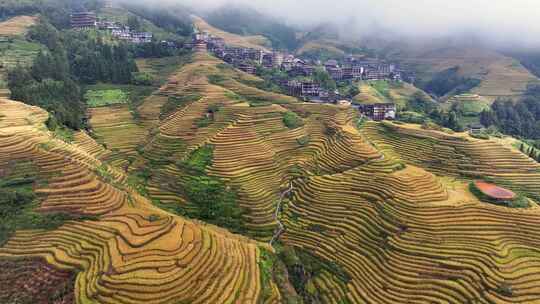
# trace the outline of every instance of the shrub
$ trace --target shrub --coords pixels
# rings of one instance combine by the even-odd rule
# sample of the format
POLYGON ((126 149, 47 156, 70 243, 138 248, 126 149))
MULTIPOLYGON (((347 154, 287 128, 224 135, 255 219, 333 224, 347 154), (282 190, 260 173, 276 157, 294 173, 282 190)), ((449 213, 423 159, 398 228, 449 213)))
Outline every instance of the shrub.
POLYGON ((63 126, 60 126, 56 128, 54 132, 54 137, 59 139, 67 143, 71 143, 75 140, 73 131, 70 129, 63 126))
POLYGON ((201 172, 205 171, 207 167, 212 165, 213 157, 213 145, 206 145, 199 148, 192 153, 186 161, 182 162, 181 166, 194 170, 201 172))
POLYGON ((136 85, 151 86, 154 82, 155 80, 153 76, 148 73, 142 72, 134 72, 136 73, 132 73, 132 83, 136 85))
POLYGON ((214 74, 207 76, 208 80, 211 84, 218 85, 225 81, 227 79, 222 75, 214 74))
POLYGON ((148 216, 148 219, 146 219, 150 222, 154 222, 160 220, 160 216, 156 214, 151 214, 153 215, 148 216))
POLYGON ((296 140, 297 142, 300 146, 304 146, 308 145, 308 144, 310 140, 310 136, 306 136, 308 135, 301 137, 296 140))
POLYGON ((51 131, 55 131, 58 125, 58 121, 56 117, 52 115, 49 114, 49 116, 46 122, 46 124, 47 128, 51 131))
POLYGON ((188 94, 190 95, 178 96, 172 96, 168 98, 167 102, 163 105, 161 109, 160 118, 163 118, 168 115, 172 113, 179 107, 185 105, 189 103, 199 101, 202 97, 202 96, 198 94, 188 94))
POLYGON ((489 140, 490 138, 491 137, 487 134, 485 133, 481 133, 475 134, 477 133, 470 133, 471 137, 484 140, 489 140))
POLYGON ((208 127, 212 122, 212 120, 211 119, 207 117, 204 117, 199 119, 195 122, 197 127, 200 128, 208 127))
POLYGON ((236 191, 226 185, 219 179, 215 177, 205 176, 197 176, 189 179, 185 186, 185 190, 189 201, 197 207, 197 212, 196 217, 202 220, 231 230, 236 233, 241 233, 245 231, 242 215, 243 211, 239 206, 237 202, 237 196, 236 191))
POLYGON ((422 125, 422 129, 428 130, 443 131, 443 128, 440 126, 430 121, 425 121, 422 125))
POLYGON ((508 297, 512 297, 513 295, 513 291, 512 287, 508 284, 506 283, 502 283, 499 287, 498 285, 496 292, 504 296, 508 297))
POLYGON ((427 120, 426 116, 416 112, 400 112, 398 116, 398 120, 403 122, 410 123, 418 124, 422 124, 427 120))
POLYGON ((304 124, 302 120, 296 113, 289 111, 288 111, 283 114, 283 123, 290 129, 294 129, 303 126, 304 124))
POLYGON ((368 119, 364 116, 362 116, 357 120, 356 124, 356 128, 359 130, 364 126, 368 119))

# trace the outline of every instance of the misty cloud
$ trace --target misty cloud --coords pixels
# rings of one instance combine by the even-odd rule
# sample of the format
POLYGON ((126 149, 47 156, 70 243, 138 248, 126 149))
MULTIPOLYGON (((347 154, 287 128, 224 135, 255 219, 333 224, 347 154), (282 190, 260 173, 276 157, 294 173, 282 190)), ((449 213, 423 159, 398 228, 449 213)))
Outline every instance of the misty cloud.
POLYGON ((494 43, 527 46, 540 46, 540 1, 536 0, 167 0, 173 3, 178 3, 204 10, 218 9, 226 4, 234 4, 246 6, 286 21, 291 24, 304 26, 330 22, 359 35, 373 32, 374 28, 378 30, 383 29, 396 34, 424 38, 434 38, 463 33, 478 36, 494 43))

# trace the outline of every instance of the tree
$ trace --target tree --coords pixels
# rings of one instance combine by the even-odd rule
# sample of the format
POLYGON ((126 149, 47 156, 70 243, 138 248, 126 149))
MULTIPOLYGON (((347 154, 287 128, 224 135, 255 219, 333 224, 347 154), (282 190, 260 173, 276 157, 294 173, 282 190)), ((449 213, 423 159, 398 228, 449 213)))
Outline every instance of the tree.
POLYGON ((136 31, 140 31, 141 27, 141 23, 138 17, 134 15, 130 15, 128 18, 127 23, 131 30, 136 31))
POLYGON ((454 111, 450 111, 450 114, 449 112, 448 117, 447 122, 445 126, 455 131, 462 132, 464 129, 463 125, 459 122, 457 113, 454 111))
POLYGON ((316 68, 313 74, 313 77, 314 81, 320 84, 322 88, 327 90, 332 91, 336 90, 337 86, 335 81, 331 78, 330 74, 323 68, 321 67, 317 67, 319 68, 316 68))
POLYGON ((216 225, 230 229, 235 232, 243 232, 242 209, 236 204, 237 196, 235 191, 227 186, 217 178, 202 175, 191 178, 186 185, 186 193, 191 203, 198 207, 198 218, 216 225))

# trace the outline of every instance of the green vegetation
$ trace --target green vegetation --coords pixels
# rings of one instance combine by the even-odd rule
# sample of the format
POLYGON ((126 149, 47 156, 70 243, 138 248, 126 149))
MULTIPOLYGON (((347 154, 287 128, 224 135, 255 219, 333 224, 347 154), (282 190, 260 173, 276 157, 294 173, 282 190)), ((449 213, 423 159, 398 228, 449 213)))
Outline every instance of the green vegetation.
POLYGON ((291 111, 288 111, 283 113, 283 123, 290 129, 295 129, 300 127, 304 125, 304 123, 300 117, 295 113, 291 111))
POLYGON ((361 116, 363 117, 358 118, 355 125, 358 130, 360 130, 368 120, 365 116, 361 116))
POLYGON ((271 287, 270 285, 273 279, 274 268, 277 261, 276 256, 271 252, 264 248, 259 247, 260 254, 259 263, 260 273, 261 271, 260 277, 262 289, 262 293, 261 299, 268 299, 271 295, 271 287))
POLYGON ((310 141, 310 139, 311 139, 309 135, 307 135, 297 139, 297 143, 301 146, 303 147, 308 145, 310 141))
POLYGON ((276 68, 268 69, 263 68, 257 64, 256 75, 260 77, 264 81, 247 81, 243 79, 237 79, 238 81, 247 85, 252 86, 265 91, 283 94, 283 90, 276 84, 280 81, 288 80, 288 74, 276 68))
MULTIPOLYGON (((313 283, 314 279, 324 274, 329 274, 336 278, 339 284, 343 289, 347 289, 347 284, 351 281, 351 276, 345 271, 341 265, 335 262, 326 260, 314 255, 303 249, 295 247, 282 246, 277 246, 279 260, 285 264, 288 270, 289 275, 289 279, 299 296, 303 298, 306 303, 312 303, 314 299, 320 301, 320 293, 324 292, 315 288, 313 283)), ((346 299, 341 300, 346 301, 346 299)))
MULTIPOLYGON (((38 54, 40 50, 43 50, 42 46, 38 43, 28 41, 21 37, 12 37, 4 39, 0 39, 0 68, 9 69, 13 69, 18 65, 26 67, 30 66, 35 58, 38 54)), ((7 83, 3 83, 0 88, 7 87, 7 83)))
POLYGON ((460 113, 464 116, 477 116, 483 111, 489 109, 489 105, 486 103, 481 101, 471 100, 464 100, 462 101, 455 101, 452 105, 452 109, 460 113))
POLYGON ((132 75, 133 81, 132 79, 133 84, 137 85, 141 85, 148 86, 152 85, 155 81, 153 77, 153 76, 148 73, 144 72, 135 72, 137 73, 132 73, 132 75))
POLYGON ((506 99, 497 99, 492 105, 490 110, 484 110, 481 114, 480 119, 482 124, 486 126, 496 126, 502 133, 514 136, 523 137, 529 139, 540 139, 540 84, 530 84, 523 98, 516 102, 506 99))
POLYGON ((177 108, 185 105, 189 103, 199 101, 202 97, 202 96, 198 94, 188 94, 190 95, 178 96, 173 96, 169 97, 167 102, 162 106, 160 115, 162 118, 174 112, 177 108))
POLYGON ((151 31, 155 28, 161 30, 161 35, 168 34, 167 37, 161 37, 161 39, 174 39, 172 38, 182 39, 185 37, 190 37, 193 31, 193 27, 190 20, 189 11, 183 6, 178 4, 164 5, 150 5, 139 2, 129 2, 127 3, 123 3, 123 6, 132 13, 140 18, 144 18, 147 22, 138 20, 139 25, 143 31, 151 31), (145 23, 151 23, 154 28, 148 28, 149 24, 145 23))
POLYGON ((409 111, 405 111, 403 112, 399 112, 397 118, 400 122, 411 123, 418 124, 422 124, 428 120, 430 118, 428 118, 423 114, 417 112, 409 111))
POLYGON ((216 85, 220 85, 222 82, 226 81, 226 77, 222 75, 218 74, 211 74, 213 75, 208 75, 208 81, 212 84, 216 85))
POLYGON ((63 126, 59 126, 54 129, 54 131, 53 136, 67 143, 71 143, 75 140, 74 138, 74 134, 73 130, 70 129, 63 126))
MULTIPOLYGON (((177 183, 181 186, 182 191, 189 203, 189 206, 164 204, 157 200, 152 201, 158 207, 173 213, 184 216, 201 220, 230 230, 235 233, 246 233, 243 217, 244 212, 237 202, 237 190, 227 184, 219 178, 207 175, 206 170, 212 164, 213 154, 213 146, 209 145, 205 145, 194 151, 184 160, 176 163, 177 167, 186 174, 179 179, 177 183)), ((128 178, 128 182, 132 188, 136 189, 143 195, 148 196, 146 188, 147 183, 152 174, 150 169, 144 171, 140 171, 132 175, 128 178)), ((156 166, 152 162, 149 166, 156 166)))
POLYGON ((313 80, 321 85, 322 88, 327 90, 332 91, 336 90, 337 86, 335 81, 331 78, 330 74, 323 68, 319 67, 314 70, 313 76, 313 80))
POLYGON ((123 92, 126 96, 126 100, 129 105, 131 110, 133 110, 140 105, 145 98, 149 96, 154 92, 155 88, 154 86, 149 86, 126 84, 127 85, 118 84, 98 83, 100 84, 90 85, 84 86, 83 91, 85 96, 88 91, 94 91, 98 92, 103 91, 119 91, 123 92))
POLYGON ((126 93, 119 89, 112 89, 110 90, 89 90, 85 93, 84 97, 89 107, 99 107, 111 105, 116 104, 124 104, 128 102, 128 97, 126 93))
POLYGON ((458 95, 469 91, 473 88, 479 85, 481 81, 479 79, 463 77, 459 75, 459 67, 457 66, 445 70, 438 73, 429 81, 420 83, 420 87, 426 91, 434 94, 438 96, 443 96, 448 94, 453 95, 458 95))
POLYGON ((213 145, 206 145, 194 151, 187 160, 182 165, 194 170, 198 171, 202 173, 206 170, 206 168, 212 165, 213 151, 213 145))
MULTIPOLYGON (((182 66, 192 61, 191 53, 184 53, 177 56, 173 56, 154 58, 137 59, 137 64, 139 68, 140 72, 145 73, 151 77, 152 81, 151 85, 158 87, 164 84, 168 81, 169 76, 177 71, 182 66)), ((137 72, 134 75, 134 81, 137 81, 137 72)))
POLYGON ((425 93, 418 91, 412 96, 408 102, 404 112, 398 112, 397 119, 403 122, 422 124, 428 122, 437 124, 443 127, 448 128, 454 131, 460 132, 464 131, 465 127, 463 121, 464 114, 454 107, 448 111, 440 108, 438 104, 434 103, 425 93))
POLYGON ((522 141, 519 145, 515 146, 524 154, 537 161, 538 162, 540 162, 540 151, 539 149, 540 145, 539 141, 533 141, 529 140, 524 142, 522 141))
POLYGON ((373 81, 369 82, 370 85, 382 95, 387 98, 390 98, 389 93, 390 93, 390 89, 388 81, 384 80, 376 80, 378 81, 373 81))
POLYGON ((226 228, 236 233, 244 233, 245 229, 242 216, 244 211, 238 206, 236 190, 227 185, 220 179, 216 177, 208 176, 205 171, 207 166, 211 165, 213 156, 213 147, 208 145, 193 152, 187 160, 180 165, 192 173, 184 185, 187 198, 197 209, 188 213, 188 216, 193 217, 218 226, 226 228))
POLYGON ((358 95, 360 91, 358 87, 358 83, 354 82, 350 83, 344 82, 340 82, 337 84, 340 95, 351 99, 358 95))

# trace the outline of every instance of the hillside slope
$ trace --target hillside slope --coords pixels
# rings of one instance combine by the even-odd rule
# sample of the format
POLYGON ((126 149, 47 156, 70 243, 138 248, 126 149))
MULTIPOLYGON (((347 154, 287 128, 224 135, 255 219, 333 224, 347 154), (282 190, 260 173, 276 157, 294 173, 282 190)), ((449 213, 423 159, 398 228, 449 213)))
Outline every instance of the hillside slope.
MULTIPOLYGON (((448 134, 407 125, 386 122, 357 125, 358 115, 352 107, 300 102, 294 98, 258 89, 263 80, 232 68, 205 52, 197 52, 170 80, 138 107, 139 121, 138 146, 126 145, 134 160, 125 172, 106 156, 112 153, 84 133, 76 133, 74 145, 53 138, 43 125, 48 116, 43 110, 7 100, 0 101, 0 176, 8 178, 19 160, 32 162, 39 170, 26 172, 27 176, 38 175, 48 182, 34 185, 39 197, 38 212, 60 211, 89 217, 74 218, 51 230, 19 229, 0 249, 0 260, 26 257, 53 267, 40 270, 61 279, 76 271, 73 291, 79 303, 282 303, 289 299, 326 303, 533 303, 540 301, 539 214, 540 164, 496 141, 475 139, 465 134, 448 134), (199 206, 190 194, 193 181, 224 181, 224 191, 235 191, 237 204, 242 208, 243 236, 232 234, 224 229, 195 220, 199 206), (468 188, 469 181, 483 177, 529 197, 530 208, 514 209, 480 201, 468 188), (199 164, 206 152, 209 159, 196 171, 191 163, 199 164), (139 172, 147 172, 145 181, 133 182, 139 172), (277 256, 262 242, 271 241, 277 256)), ((125 134, 117 133, 105 137, 107 146, 123 143, 125 134)))
POLYGON ((200 17, 193 15, 191 17, 193 21, 195 27, 201 31, 205 31, 217 37, 223 38, 226 44, 232 46, 257 49, 268 51, 268 48, 271 44, 269 40, 266 37, 258 35, 256 36, 243 36, 223 31, 212 26, 200 17))
POLYGON ((462 76, 475 78, 481 80, 480 85, 472 89, 472 93, 480 95, 487 98, 492 101, 498 97, 517 98, 523 94, 528 83, 540 81, 517 61, 494 51, 475 47, 463 47, 441 46, 426 49, 410 51, 399 55, 399 58, 406 64, 417 67, 420 72, 419 76, 428 78, 438 72, 455 67, 459 67, 459 72, 462 76))
POLYGON ((0 23, 0 36, 11 36, 24 35, 29 27, 33 25, 37 22, 37 17, 31 16, 18 16, 13 18, 12 18, 0 23))
MULTIPOLYGON (((313 264, 303 259, 308 254, 324 267, 309 274, 298 291, 306 299, 316 299, 325 303, 348 301, 352 303, 440 302, 449 303, 493 303, 534 302, 540 299, 540 286, 534 280, 540 261, 535 248, 540 242, 540 233, 537 228, 539 207, 518 210, 482 203, 468 190, 467 181, 485 176, 534 198, 540 184, 538 166, 534 161, 495 142, 474 140, 466 135, 441 135, 416 127, 399 132, 405 135, 394 135, 392 129, 383 132, 386 124, 368 124, 359 132, 355 127, 355 113, 348 107, 302 103, 266 93, 246 84, 257 84, 257 79, 224 66, 217 60, 203 53, 197 53, 192 64, 184 67, 160 93, 179 96, 197 93, 202 97, 186 103, 158 123, 158 129, 148 143, 137 167, 152 164, 155 174, 149 182, 149 191, 152 197, 166 204, 178 204, 189 209, 189 200, 182 196, 182 177, 187 173, 173 160, 184 159, 200 146, 209 143, 214 147, 214 158, 208 174, 224 178, 238 189, 240 204, 249 211, 245 216, 247 234, 262 240, 269 240, 277 223, 273 215, 280 196, 290 187, 291 195, 284 200, 279 218, 285 227, 280 244, 296 253, 303 268, 313 264), (209 125, 200 126, 196 122, 216 103, 221 109, 209 125), (296 113, 303 122, 290 130, 283 123, 282 114, 289 111, 296 113), (161 165, 156 163, 162 156, 170 160, 161 165)), ((294 263, 289 270, 297 269, 294 263)))
POLYGON ((25 65, 29 64, 37 54, 40 49, 39 44, 27 42, 24 37, 27 32, 29 27, 33 25, 37 22, 37 17, 31 16, 17 16, 0 23, 0 97, 8 97, 10 93, 7 89, 7 70, 14 67, 18 64, 25 65))
MULTIPOLYGON (((38 171, 27 172, 27 177, 35 174, 47 182, 34 186, 39 198, 38 213, 62 212, 90 216, 88 220, 69 220, 57 228, 46 230, 18 230, 0 249, 0 260, 17 261, 24 258, 29 261, 41 260, 55 269, 76 272, 74 295, 77 303, 169 303, 173 302, 216 303, 256 303, 261 294, 260 271, 259 265, 261 244, 231 233, 219 228, 195 221, 190 221, 155 208, 149 201, 138 194, 127 185, 125 174, 95 158, 92 152, 84 148, 92 145, 70 145, 52 137, 43 125, 49 115, 42 109, 3 99, 0 102, 0 177, 5 178, 18 163, 32 163, 38 171)), ((0 299, 11 303, 10 291, 19 298, 37 288, 51 288, 55 281, 44 282, 31 268, 19 272, 27 271, 33 279, 25 283, 28 289, 0 291, 0 299)))

